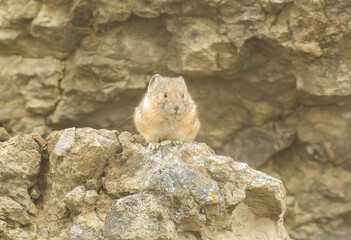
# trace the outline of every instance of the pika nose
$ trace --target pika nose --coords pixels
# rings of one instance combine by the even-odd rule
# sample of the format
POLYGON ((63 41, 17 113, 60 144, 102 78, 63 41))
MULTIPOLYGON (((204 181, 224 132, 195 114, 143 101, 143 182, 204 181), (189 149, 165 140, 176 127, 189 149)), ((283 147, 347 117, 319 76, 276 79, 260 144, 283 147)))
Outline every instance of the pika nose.
POLYGON ((176 112, 179 110, 179 106, 177 104, 174 108, 176 112))

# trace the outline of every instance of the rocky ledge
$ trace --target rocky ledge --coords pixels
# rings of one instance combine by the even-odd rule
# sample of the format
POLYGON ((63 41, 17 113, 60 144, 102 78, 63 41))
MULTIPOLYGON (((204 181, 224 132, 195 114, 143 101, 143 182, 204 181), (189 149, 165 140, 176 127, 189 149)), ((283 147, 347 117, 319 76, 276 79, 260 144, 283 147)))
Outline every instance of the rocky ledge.
POLYGON ((60 131, 52 132, 44 142, 30 135, 8 138, 3 137, 0 143, 0 239, 7 239, 157 239, 235 239, 286 240, 290 239, 283 225, 283 215, 285 211, 285 190, 281 181, 253 169, 228 157, 216 155, 208 146, 202 143, 187 143, 173 145, 165 140, 158 151, 150 151, 139 136, 124 132, 120 134, 116 131, 98 130, 87 128, 70 128, 60 131))

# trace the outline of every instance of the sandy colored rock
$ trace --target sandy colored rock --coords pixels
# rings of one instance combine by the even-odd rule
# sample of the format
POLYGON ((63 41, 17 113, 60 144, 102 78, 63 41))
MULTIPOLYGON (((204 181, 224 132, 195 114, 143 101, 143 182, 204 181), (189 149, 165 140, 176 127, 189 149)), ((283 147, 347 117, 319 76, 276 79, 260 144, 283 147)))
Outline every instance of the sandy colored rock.
MULTIPOLYGON (((53 132, 47 139, 50 167, 49 171, 45 176, 45 180, 50 186, 50 191, 44 192, 43 194, 44 208, 47 207, 47 212, 50 218, 57 219, 65 218, 68 212, 63 202, 64 197, 77 186, 82 186, 90 179, 95 178, 99 178, 103 175, 103 170, 107 163, 108 159, 113 158, 120 150, 120 146, 114 131, 103 130, 96 130, 88 128, 79 129, 71 128, 58 132, 53 132)), ((83 202, 84 195, 80 198, 83 202)))
POLYGON ((24 101, 26 109, 30 112, 41 115, 45 115, 52 111, 60 98, 58 84, 59 86, 59 80, 62 76, 62 66, 60 61, 52 57, 47 57, 38 59, 34 58, 12 57, 2 57, 2 68, 1 75, 5 84, 1 87, 6 89, 8 93, 13 92, 13 97, 21 97, 24 101), (7 89, 7 84, 15 83, 19 87, 12 89, 7 89), (45 68, 40 67, 45 64, 45 68))
POLYGON ((11 137, 8 133, 5 128, 1 127, 0 128, 0 142, 3 142, 9 140, 11 137))
POLYGON ((96 190, 88 190, 87 189, 86 194, 84 198, 84 202, 88 203, 88 204, 92 205, 96 203, 99 197, 99 196, 96 190))
MULTIPOLYGON (((1 143, 0 162, 9 173, 1 174, 0 177, 9 176, 11 167, 18 157, 37 155, 38 166, 37 170, 26 167, 26 171, 14 175, 27 177, 27 187, 24 195, 13 196, 11 190, 5 188, 7 181, 2 179, 0 187, 0 236, 5 239, 61 239, 82 240, 111 239, 167 239, 172 240, 193 239, 214 240, 234 239, 238 240, 255 238, 259 239, 290 240, 283 225, 283 217, 285 210, 285 190, 281 181, 252 169, 245 163, 236 162, 229 157, 217 155, 204 143, 189 143, 172 145, 170 141, 163 141, 159 150, 153 151, 143 146, 144 142, 139 136, 126 132, 117 135, 115 131, 86 128, 69 128, 51 133, 47 139, 47 147, 41 149, 36 141, 31 137, 15 137, 6 142, 1 143), (37 212, 34 212, 24 204, 27 198, 37 212), (102 180, 102 188, 86 190, 84 186, 96 187, 102 180), (21 156, 10 153, 20 148, 21 156), (3 159, 14 160, 6 163, 3 159)), ((22 186, 26 186, 23 182, 18 182, 22 186)), ((8 183, 15 183, 15 178, 8 183)), ((11 187, 16 191, 20 188, 11 187)))
POLYGON ((29 224, 28 214, 36 216, 38 213, 38 209, 32 201, 29 195, 29 189, 36 184, 39 173, 41 157, 41 152, 38 143, 30 136, 16 136, 5 142, 0 142, 0 196, 4 196, 4 205, 2 207, 3 211, 9 211, 5 215, 9 215, 10 220, 12 213, 9 209, 13 209, 13 214, 17 215, 12 221, 17 222, 23 225, 29 224))
POLYGON ((74 240, 88 240, 103 239, 103 230, 104 232, 103 224, 103 220, 102 220, 97 216, 95 212, 90 212, 85 214, 79 215, 75 218, 72 226, 69 231, 67 235, 67 239, 74 240))
POLYGON ((0 219, 6 221, 9 225, 16 226, 16 224, 24 225, 28 225, 30 222, 29 217, 27 213, 19 203, 8 197, 2 196, 0 199, 1 204, 0 209, 0 219))
POLYGON ((72 214, 77 215, 82 211, 82 207, 83 201, 85 198, 85 194, 86 196, 85 188, 82 186, 80 186, 75 188, 66 195, 63 200, 65 204, 69 209, 72 214))

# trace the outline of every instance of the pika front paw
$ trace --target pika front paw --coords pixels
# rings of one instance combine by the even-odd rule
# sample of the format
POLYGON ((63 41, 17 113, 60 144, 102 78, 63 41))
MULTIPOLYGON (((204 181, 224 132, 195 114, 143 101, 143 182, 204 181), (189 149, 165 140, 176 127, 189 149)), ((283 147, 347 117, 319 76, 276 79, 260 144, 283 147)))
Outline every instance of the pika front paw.
POLYGON ((171 145, 173 146, 178 144, 182 144, 182 141, 171 141, 171 145))
POLYGON ((150 142, 148 147, 150 148, 148 149, 155 150, 159 149, 160 145, 160 143, 156 142, 150 142))

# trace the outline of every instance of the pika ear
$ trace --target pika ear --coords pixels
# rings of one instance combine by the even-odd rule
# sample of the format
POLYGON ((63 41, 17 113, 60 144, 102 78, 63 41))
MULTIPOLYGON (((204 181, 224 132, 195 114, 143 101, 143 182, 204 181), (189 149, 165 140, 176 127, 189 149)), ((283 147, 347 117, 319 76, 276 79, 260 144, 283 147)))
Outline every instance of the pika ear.
POLYGON ((185 88, 186 86, 186 84, 184 78, 182 76, 178 76, 177 78, 180 82, 184 84, 185 88))
POLYGON ((154 90, 158 83, 161 76, 159 74, 155 74, 150 80, 149 82, 148 89, 148 93, 149 93, 154 90))
POLYGON ((183 81, 185 81, 183 77, 182 76, 178 76, 177 78, 183 81))

